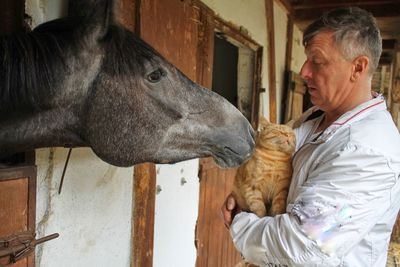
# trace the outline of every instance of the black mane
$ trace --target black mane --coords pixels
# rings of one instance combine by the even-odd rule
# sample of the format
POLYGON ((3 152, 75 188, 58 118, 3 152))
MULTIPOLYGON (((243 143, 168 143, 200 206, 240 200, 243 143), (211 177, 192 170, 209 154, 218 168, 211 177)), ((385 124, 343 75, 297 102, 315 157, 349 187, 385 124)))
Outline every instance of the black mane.
MULTIPOLYGON (((75 30, 83 20, 78 17, 54 20, 40 25, 33 31, 28 33, 21 33, 0 37, 0 81, 0 112, 20 110, 39 110, 46 109, 56 93, 54 84, 60 84, 68 69, 67 56, 79 53, 81 43, 76 39, 80 37, 75 30)), ((161 57, 157 52, 132 33, 120 26, 110 25, 107 34, 99 43, 104 46, 103 69, 111 75, 129 75, 142 73, 144 61, 154 61, 154 55, 161 57)))
POLYGON ((7 36, 0 36, 0 57, 1 61, 0 66, 0 112, 18 109, 38 109, 45 108, 46 104, 43 100, 50 99, 54 94, 54 89, 53 85, 57 79, 56 74, 62 72, 65 68, 63 56, 64 43, 52 33, 29 32, 31 33, 19 33, 7 36))

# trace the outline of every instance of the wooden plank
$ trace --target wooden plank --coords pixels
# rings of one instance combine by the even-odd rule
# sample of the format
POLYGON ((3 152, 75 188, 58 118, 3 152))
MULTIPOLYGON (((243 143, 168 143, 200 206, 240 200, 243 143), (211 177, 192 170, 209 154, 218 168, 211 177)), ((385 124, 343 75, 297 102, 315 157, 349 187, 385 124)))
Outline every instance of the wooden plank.
POLYGON ((323 8, 327 7, 332 8, 348 6, 374 6, 379 5, 394 4, 398 3, 398 0, 385 0, 357 1, 355 4, 354 1, 344 0, 334 0, 336 1, 328 0, 321 0, 317 1, 313 0, 302 0, 297 3, 291 4, 292 8, 297 9, 306 9, 323 8))
POLYGON ((141 14, 140 29, 140 37, 151 45, 170 62, 174 65, 193 81, 197 81, 197 58, 199 22, 190 0, 171 0, 167 1, 141 0, 140 10, 141 14))
POLYGON ((255 65, 253 79, 252 105, 251 112, 251 122, 252 128, 256 130, 258 127, 260 110, 259 109, 260 104, 261 82, 262 60, 263 52, 263 48, 260 46, 257 50, 255 54, 256 59, 255 61, 255 65))
POLYGON ((277 122, 276 91, 276 82, 275 49, 274 26, 274 19, 273 4, 274 0, 265 0, 266 18, 267 23, 268 41, 268 56, 269 60, 268 64, 269 76, 269 104, 270 122, 275 123, 277 122))
MULTIPOLYGON (((0 169, 0 238, 24 232, 35 233, 36 202, 36 167, 32 166, 27 166, 23 167, 19 167, 0 169)), ((9 266, 16 267, 35 267, 34 256, 34 252, 27 257, 9 266)), ((0 266, 9 262, 8 257, 5 257, 0 260, 0 266)))
POLYGON ((133 205, 134 203, 133 216, 133 246, 131 266, 134 267, 151 267, 153 264, 153 253, 154 231, 154 220, 155 200, 156 178, 155 164, 142 164, 136 165, 134 169, 134 183, 133 192, 134 198, 133 205))
POLYGON ((24 8, 25 2, 24 0, 2 0, 0 3, 1 16, 0 19, 0 34, 9 34, 15 32, 22 31, 23 29, 24 8))
MULTIPOLYGON (((299 9, 294 8, 293 14, 296 22, 303 21, 312 21, 320 17, 323 13, 335 8, 339 7, 354 6, 350 3, 345 3, 343 4, 334 4, 322 6, 315 5, 315 6, 309 8, 299 9)), ((396 3, 392 3, 379 5, 375 6, 369 5, 356 5, 359 7, 366 10, 371 13, 372 13, 374 17, 379 18, 383 18, 396 17, 400 16, 400 2, 396 3)))
POLYGON ((223 266, 233 266, 240 261, 240 255, 236 250, 232 242, 229 232, 224 226, 220 211, 220 208, 226 197, 232 190, 236 169, 220 169, 210 158, 202 161, 206 166, 200 170, 201 177, 200 190, 199 211, 196 235, 198 254, 196 263, 196 267, 223 266))
POLYGON ((116 1, 116 6, 114 7, 116 11, 116 20, 122 25, 128 29, 133 32, 135 32, 135 28, 136 22, 135 24, 136 14, 136 5, 140 4, 140 1, 136 0, 137 1, 127 0, 118 0, 120 1, 116 1))
POLYGON ((198 26, 199 26, 198 33, 197 65, 198 65, 197 72, 197 82, 203 86, 207 88, 211 89, 212 85, 212 70, 214 53, 211 52, 214 51, 214 34, 215 24, 214 17, 215 15, 213 11, 200 1, 193 1, 193 7, 195 11, 195 19, 199 21, 198 26))

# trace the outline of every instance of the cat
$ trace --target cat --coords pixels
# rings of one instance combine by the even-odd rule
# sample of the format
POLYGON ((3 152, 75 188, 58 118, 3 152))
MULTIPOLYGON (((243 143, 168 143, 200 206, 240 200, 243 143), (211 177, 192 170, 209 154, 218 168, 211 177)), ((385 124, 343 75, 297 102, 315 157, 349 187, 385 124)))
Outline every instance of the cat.
POLYGON ((267 215, 272 216, 279 214, 284 213, 286 208, 286 200, 292 174, 291 159, 295 149, 295 134, 290 126, 270 123, 264 119, 260 122, 260 131, 256 139, 256 145, 253 154, 249 160, 240 166, 236 175, 234 185, 233 194, 238 204, 243 210, 253 212, 259 217, 263 217, 267 215))
MULTIPOLYGON (((256 139, 256 145, 253 153, 249 160, 240 166, 235 177, 233 193, 238 205, 242 210, 255 213, 259 217, 270 216, 285 213, 286 209, 286 201, 292 173, 291 159, 295 149, 296 138, 293 130, 290 126, 270 123, 263 118, 260 123, 260 130, 256 139)), ((235 267, 244 266, 255 266, 241 260, 235 267)))

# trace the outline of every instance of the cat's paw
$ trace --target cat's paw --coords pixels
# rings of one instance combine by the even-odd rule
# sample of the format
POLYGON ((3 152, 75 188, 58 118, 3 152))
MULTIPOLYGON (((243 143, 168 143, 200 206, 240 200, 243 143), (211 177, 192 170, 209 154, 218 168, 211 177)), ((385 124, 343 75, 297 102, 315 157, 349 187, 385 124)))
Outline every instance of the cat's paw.
POLYGON ((255 202, 250 204, 250 210, 254 213, 260 218, 266 216, 267 212, 266 208, 264 204, 259 202, 255 202))

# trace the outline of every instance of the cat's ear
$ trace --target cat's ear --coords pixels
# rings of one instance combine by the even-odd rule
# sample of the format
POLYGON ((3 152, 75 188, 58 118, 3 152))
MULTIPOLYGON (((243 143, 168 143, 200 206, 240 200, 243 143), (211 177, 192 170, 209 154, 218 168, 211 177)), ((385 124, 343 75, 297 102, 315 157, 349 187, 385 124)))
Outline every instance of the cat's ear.
POLYGON ((284 124, 287 126, 288 126, 293 129, 296 122, 297 121, 293 119, 284 124))
POLYGON ((272 124, 263 116, 261 116, 259 120, 259 130, 263 130, 265 128, 269 125, 272 124))

